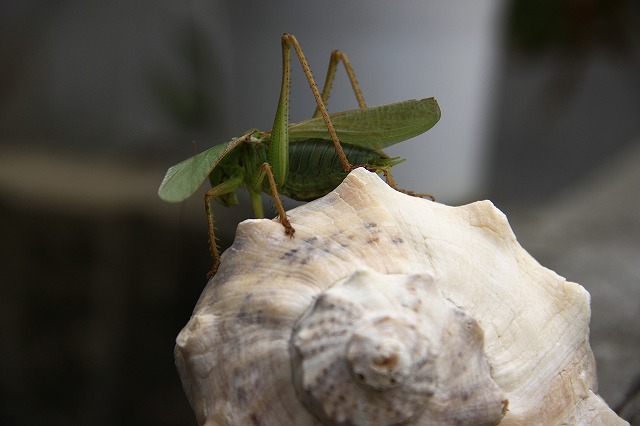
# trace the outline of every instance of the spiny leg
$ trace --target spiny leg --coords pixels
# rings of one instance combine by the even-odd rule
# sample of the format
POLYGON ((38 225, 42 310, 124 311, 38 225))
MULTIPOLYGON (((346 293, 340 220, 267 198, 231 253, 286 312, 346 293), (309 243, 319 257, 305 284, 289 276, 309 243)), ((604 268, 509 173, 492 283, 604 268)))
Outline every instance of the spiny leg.
MULTIPOLYGON (((346 54, 338 50, 334 50, 331 54, 330 60, 321 97, 326 108, 339 62, 342 60, 360 109, 365 109, 366 105, 354 71, 346 54)), ((435 197, 429 194, 422 194, 407 190, 402 189, 397 186, 388 168, 380 169, 368 167, 365 165, 354 165, 350 168, 364 167, 373 171, 380 171, 384 174, 389 186, 396 190, 405 194, 422 198, 429 198, 435 202, 435 197)), ((313 119, 320 115, 321 111, 319 104, 313 114, 313 119)))
MULTIPOLYGON (((322 95, 319 93, 306 58, 295 36, 286 33, 282 35, 283 49, 283 56, 289 60, 288 49, 293 45, 304 72, 317 103, 317 108, 313 115, 316 117, 319 111, 325 122, 329 134, 332 140, 338 156, 345 172, 350 172, 361 165, 351 165, 345 155, 326 108, 325 103, 328 99, 337 67, 338 62, 342 60, 350 80, 360 108, 366 108, 363 97, 356 79, 355 74, 345 54, 336 50, 332 54, 322 95)), ((398 188, 388 169, 380 169, 387 179, 388 184, 394 189, 412 196, 429 198, 435 200, 433 196, 429 194, 419 194, 412 191, 405 190, 398 188)), ((366 169, 371 167, 364 166, 366 169)))
POLYGON ((293 237, 295 230, 290 223, 288 219, 277 189, 277 187, 270 165, 265 162, 261 166, 257 179, 257 185, 260 187, 265 176, 268 178, 270 190, 271 194, 276 206, 276 210, 278 214, 280 223, 284 226, 286 235, 293 237))
POLYGON ((349 162, 340 143, 337 135, 314 79, 305 56, 296 38, 292 35, 286 33, 282 35, 283 49, 288 49, 293 46, 295 50, 315 99, 321 114, 324 120, 342 166, 345 172, 349 172, 354 169, 349 162))
MULTIPOLYGON (((344 52, 338 50, 334 50, 331 55, 326 77, 321 97, 326 108, 339 62, 343 63, 359 106, 362 110, 366 108, 366 104, 360 88, 354 71, 347 56, 344 52)), ((422 198, 429 198, 435 202, 435 197, 429 194, 422 194, 407 190, 402 189, 397 186, 388 168, 379 170, 384 174, 389 185, 396 190, 405 194, 422 198)), ((318 117, 322 111, 319 104, 313 114, 313 118, 318 117)), ((360 167, 359 165, 352 165, 351 170, 360 167)), ((367 168, 365 164, 361 166, 367 168)))
MULTIPOLYGON (((289 67, 290 56, 289 51, 291 45, 293 45, 317 104, 317 108, 313 115, 316 117, 319 111, 324 120, 338 156, 344 171, 349 172, 358 167, 364 167, 373 171, 382 171, 386 178, 389 185, 394 189, 412 196, 429 198, 435 200, 433 196, 429 194, 419 194, 412 191, 405 190, 398 188, 387 167, 384 169, 373 168, 366 165, 351 165, 345 155, 326 108, 325 103, 328 99, 337 68, 338 61, 342 60, 344 64, 355 94, 359 104, 360 108, 366 108, 363 97, 356 79, 355 74, 345 54, 337 50, 332 52, 328 71, 322 95, 319 93, 306 58, 295 36, 286 33, 282 35, 283 51, 283 57, 285 60, 285 66, 289 67)), ((288 85, 288 71, 287 69, 286 77, 288 85)), ((285 73, 283 73, 283 84, 284 86, 285 73)))
POLYGON ((242 178, 238 177, 233 177, 214 187, 207 191, 204 198, 205 202, 205 210, 207 215, 208 225, 208 234, 210 249, 213 261, 212 270, 206 275, 210 278, 213 277, 216 273, 220 264, 220 254, 216 242, 214 220, 211 204, 214 198, 233 191, 242 185, 242 178))
MULTIPOLYGON (((366 108, 366 104, 356 78, 355 73, 346 55, 342 52, 338 50, 334 50, 331 54, 330 60, 321 97, 325 106, 327 105, 330 93, 337 69, 338 63, 342 60, 346 71, 359 106, 359 108, 364 109, 366 108)), ((321 112, 319 105, 312 116, 315 118, 319 116, 321 112)))

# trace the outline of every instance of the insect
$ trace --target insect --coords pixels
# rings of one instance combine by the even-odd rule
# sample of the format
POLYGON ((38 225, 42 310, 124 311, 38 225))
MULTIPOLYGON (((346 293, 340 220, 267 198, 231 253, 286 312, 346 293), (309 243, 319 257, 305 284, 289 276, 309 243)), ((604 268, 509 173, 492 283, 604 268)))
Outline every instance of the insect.
MULTIPOLYGON (((398 189, 389 171, 390 167, 405 160, 386 156, 382 149, 425 132, 435 125, 440 117, 440 109, 434 97, 373 107, 367 107, 346 54, 333 50, 322 94, 318 90, 303 52, 295 36, 286 33, 281 36, 283 69, 280 94, 273 126, 270 131, 250 130, 226 143, 217 145, 169 168, 158 190, 159 197, 168 202, 179 203, 190 197, 208 177, 212 188, 205 193, 205 208, 208 221, 208 234, 213 263, 209 276, 215 275, 220 263, 220 255, 216 242, 211 202, 214 198, 224 206, 238 204, 236 190, 244 186, 249 192, 255 218, 264 217, 261 195, 263 191, 273 196, 279 219, 287 235, 293 236, 295 231, 287 217, 278 193, 296 200, 308 201, 321 197, 337 187, 351 170, 361 167, 384 174, 389 185, 398 189), (317 104, 312 119, 289 125, 289 104, 291 47, 294 48, 317 104), (359 109, 336 113, 329 115, 325 106, 329 96, 337 67, 342 60, 359 105, 359 109)), ((412 195, 422 196, 405 190, 412 195)))

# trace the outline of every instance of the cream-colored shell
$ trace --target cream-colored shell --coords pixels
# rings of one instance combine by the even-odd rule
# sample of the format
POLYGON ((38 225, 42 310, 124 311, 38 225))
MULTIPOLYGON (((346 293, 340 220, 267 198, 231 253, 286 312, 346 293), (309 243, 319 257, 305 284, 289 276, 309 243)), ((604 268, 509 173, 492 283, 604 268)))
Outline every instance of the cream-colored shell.
POLYGON ((234 245, 224 253, 219 271, 205 288, 190 320, 178 336, 175 357, 184 388, 200 425, 248 425, 391 424, 434 425, 459 424, 543 425, 577 424, 610 425, 624 424, 596 394, 595 362, 589 345, 589 293, 540 265, 519 245, 504 215, 487 200, 455 208, 412 197, 392 190, 374 174, 356 168, 335 191, 322 198, 287 212, 297 233, 290 239, 277 221, 251 220, 240 223, 234 245))

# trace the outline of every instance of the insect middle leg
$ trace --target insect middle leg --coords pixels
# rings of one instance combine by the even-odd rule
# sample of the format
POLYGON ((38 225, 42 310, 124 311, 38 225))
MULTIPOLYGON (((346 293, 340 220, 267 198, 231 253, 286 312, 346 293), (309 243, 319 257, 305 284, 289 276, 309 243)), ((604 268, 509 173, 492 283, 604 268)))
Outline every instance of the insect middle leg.
MULTIPOLYGON (((432 200, 430 201, 435 201, 435 197, 430 194, 423 194, 414 192, 409 190, 405 190, 398 187, 394 179, 391 174, 390 170, 386 169, 379 169, 384 175, 386 179, 389 186, 398 191, 408 195, 417 197, 422 198, 428 198, 432 200)), ((372 171, 377 171, 376 169, 372 171)))
POLYGON ((219 196, 233 191, 237 189, 242 185, 243 181, 242 177, 233 177, 214 187, 207 191, 204 198, 205 202, 205 210, 207 215, 208 225, 208 235, 211 255, 213 259, 213 263, 211 271, 206 275, 210 278, 213 277, 216 273, 220 264, 220 254, 217 245, 215 234, 214 218, 213 216, 211 204, 214 199, 219 196))

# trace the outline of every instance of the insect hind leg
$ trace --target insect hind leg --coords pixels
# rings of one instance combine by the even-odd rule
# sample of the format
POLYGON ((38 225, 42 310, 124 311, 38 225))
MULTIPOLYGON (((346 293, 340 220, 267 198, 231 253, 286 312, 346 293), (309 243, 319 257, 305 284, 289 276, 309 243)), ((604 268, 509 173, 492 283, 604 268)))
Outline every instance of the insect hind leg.
MULTIPOLYGON (((321 97, 325 107, 328 101, 339 62, 342 61, 358 103, 359 108, 364 109, 366 108, 366 104, 360 88, 354 71, 346 54, 338 50, 334 50, 331 54, 330 60, 321 97)), ((315 118, 321 116, 321 110, 319 104, 312 117, 315 118)))
POLYGON ((367 170, 375 172, 382 172, 389 186, 399 192, 412 196, 420 198, 427 198, 431 200, 431 201, 435 201, 435 197, 431 194, 427 194, 417 193, 413 191, 403 189, 398 187, 389 169, 387 168, 371 166, 364 166, 367 170))
POLYGON ((283 54, 283 58, 288 61, 290 48, 293 47, 301 65, 315 99, 318 107, 326 125, 329 134, 333 142, 336 151, 344 171, 350 171, 352 166, 347 159, 330 118, 321 95, 318 89, 305 56, 297 40, 292 34, 282 34, 283 54))

